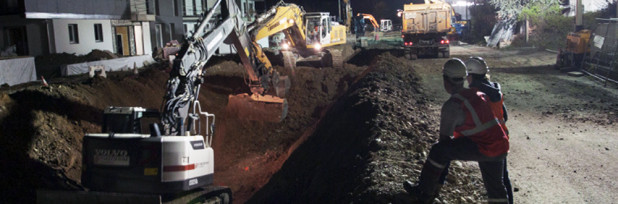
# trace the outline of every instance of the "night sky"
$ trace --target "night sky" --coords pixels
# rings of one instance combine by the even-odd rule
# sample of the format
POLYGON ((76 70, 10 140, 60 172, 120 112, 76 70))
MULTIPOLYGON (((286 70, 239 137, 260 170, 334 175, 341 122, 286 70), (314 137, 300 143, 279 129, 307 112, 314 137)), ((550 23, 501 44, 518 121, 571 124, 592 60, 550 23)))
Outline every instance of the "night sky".
MULTIPOLYGON (((367 13, 371 14, 378 20, 386 18, 396 21, 397 18, 396 13, 397 9, 403 9, 403 4, 414 2, 411 0, 351 0, 351 5, 354 15, 357 13, 367 13)), ((336 16, 338 15, 338 4, 337 0, 284 0, 284 2, 289 3, 294 3, 300 6, 304 7, 305 11, 310 12, 327 11, 336 16)), ((270 6, 280 1, 278 0, 266 0, 266 4, 270 6)), ((341 4, 342 9, 344 8, 343 1, 341 1, 342 5, 341 4)))

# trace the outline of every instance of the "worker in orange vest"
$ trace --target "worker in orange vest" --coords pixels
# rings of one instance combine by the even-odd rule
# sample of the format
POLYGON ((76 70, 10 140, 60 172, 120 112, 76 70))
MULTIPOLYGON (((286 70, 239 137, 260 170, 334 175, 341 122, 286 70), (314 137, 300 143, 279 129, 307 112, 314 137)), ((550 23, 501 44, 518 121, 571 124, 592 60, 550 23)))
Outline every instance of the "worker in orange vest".
MULTIPOLYGON (((485 60, 480 57, 474 56, 465 61, 468 73, 467 80, 470 88, 475 88, 484 93, 489 97, 492 111, 501 124, 508 137, 509 133, 505 123, 508 119, 507 109, 504 103, 503 93, 501 91, 501 87, 499 83, 489 81, 489 68, 485 60)), ((506 158, 505 160, 504 167, 503 182, 506 188, 509 199, 509 203, 513 203, 513 196, 511 183, 508 174, 506 158)))
POLYGON ((443 73, 444 89, 452 96, 442 105, 440 125, 440 140, 433 145, 425 162, 417 183, 415 184, 409 181, 403 183, 404 189, 422 203, 431 203, 438 195, 440 184, 440 176, 452 160, 474 161, 478 162, 489 199, 488 203, 508 203, 508 197, 502 178, 505 159, 509 148, 508 137, 497 119, 492 112, 487 95, 475 88, 464 88, 464 81, 467 76, 466 65, 460 59, 454 58, 447 61, 443 67, 443 73))

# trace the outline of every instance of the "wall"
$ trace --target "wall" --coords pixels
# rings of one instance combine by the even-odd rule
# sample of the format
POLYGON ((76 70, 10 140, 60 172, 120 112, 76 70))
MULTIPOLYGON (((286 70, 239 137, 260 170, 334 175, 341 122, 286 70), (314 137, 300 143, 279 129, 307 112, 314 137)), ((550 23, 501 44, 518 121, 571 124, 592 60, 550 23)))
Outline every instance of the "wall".
POLYGON ((49 54, 49 45, 47 42, 47 36, 46 25, 45 20, 29 20, 21 18, 18 16, 0 16, 0 48, 4 48, 8 46, 5 41, 5 28, 9 27, 26 26, 26 35, 28 46, 28 55, 32 56, 36 56, 45 54, 49 54))
POLYGON ((80 15, 75 16, 74 14, 81 14, 91 16, 100 15, 99 18, 108 18, 117 19, 121 18, 128 19, 130 11, 129 6, 129 0, 53 0, 55 1, 47 0, 23 0, 25 8, 26 16, 28 18, 40 18, 35 16, 39 15, 43 18, 51 18, 44 15, 73 14, 74 18, 80 15))
POLYGON ((159 46, 156 42, 156 38, 155 25, 160 23, 162 27, 163 43, 164 44, 172 40, 182 41, 184 34, 184 29, 182 17, 182 0, 156 0, 159 12, 156 15, 156 21, 150 23, 150 35, 153 49, 159 46), (178 16, 175 15, 174 10, 176 8, 178 16), (174 24, 174 28, 171 28, 171 24, 174 24))
POLYGON ((150 35, 151 37, 150 30, 150 24, 147 22, 143 22, 142 25, 143 33, 142 31, 143 45, 144 46, 143 49, 144 55, 151 55, 152 53, 152 48, 153 46, 151 44, 152 41, 150 35))
POLYGON ((94 49, 107 50, 114 52, 113 47, 111 24, 109 20, 77 20, 55 19, 53 20, 53 30, 55 38, 54 41, 56 49, 56 53, 74 53, 80 55, 88 54, 90 52, 94 49), (78 35, 79 43, 75 44, 71 44, 69 41, 68 24, 78 24, 78 35), (103 42, 95 42, 94 25, 96 23, 102 24, 103 34, 103 42))

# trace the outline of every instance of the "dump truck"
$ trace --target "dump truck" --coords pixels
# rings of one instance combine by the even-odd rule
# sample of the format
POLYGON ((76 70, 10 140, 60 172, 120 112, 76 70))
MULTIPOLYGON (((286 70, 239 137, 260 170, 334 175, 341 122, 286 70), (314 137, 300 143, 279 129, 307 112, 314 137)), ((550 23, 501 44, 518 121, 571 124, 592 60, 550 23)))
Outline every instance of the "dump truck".
POLYGON ((402 30, 403 46, 406 58, 415 59, 420 55, 429 55, 437 57, 450 57, 450 42, 447 37, 448 32, 451 31, 454 12, 451 5, 443 1, 435 0, 426 0, 421 4, 414 4, 416 3, 405 4, 401 15, 402 21, 402 30))

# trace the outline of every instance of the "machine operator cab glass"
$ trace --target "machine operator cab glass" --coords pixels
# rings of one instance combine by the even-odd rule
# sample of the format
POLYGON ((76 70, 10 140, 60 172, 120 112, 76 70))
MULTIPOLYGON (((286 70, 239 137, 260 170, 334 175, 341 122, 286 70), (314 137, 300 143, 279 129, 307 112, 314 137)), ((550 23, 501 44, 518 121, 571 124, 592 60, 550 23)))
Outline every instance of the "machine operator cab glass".
POLYGON ((306 23, 307 27, 306 30, 306 34, 307 38, 306 39, 308 47, 312 47, 319 50, 322 45, 329 44, 330 40, 331 20, 329 16, 329 13, 325 12, 317 12, 313 13, 306 13, 306 23))

